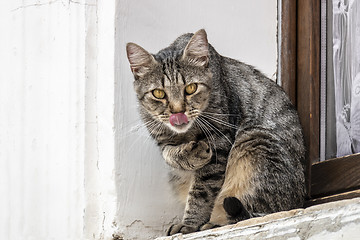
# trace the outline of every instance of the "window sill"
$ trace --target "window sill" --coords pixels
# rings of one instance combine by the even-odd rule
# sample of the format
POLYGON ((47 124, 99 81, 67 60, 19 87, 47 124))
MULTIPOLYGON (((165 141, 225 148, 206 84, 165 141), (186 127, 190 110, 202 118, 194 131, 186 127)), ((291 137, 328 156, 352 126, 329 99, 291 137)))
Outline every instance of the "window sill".
POLYGON ((185 235, 179 234, 173 236, 157 238, 156 240, 182 240, 213 239, 230 239, 242 237, 248 239, 264 239, 268 238, 295 239, 323 239, 327 238, 334 239, 356 239, 360 234, 360 197, 348 200, 343 200, 314 206, 304 209, 299 209, 271 214, 264 217, 255 218, 219 228, 190 234, 185 235))

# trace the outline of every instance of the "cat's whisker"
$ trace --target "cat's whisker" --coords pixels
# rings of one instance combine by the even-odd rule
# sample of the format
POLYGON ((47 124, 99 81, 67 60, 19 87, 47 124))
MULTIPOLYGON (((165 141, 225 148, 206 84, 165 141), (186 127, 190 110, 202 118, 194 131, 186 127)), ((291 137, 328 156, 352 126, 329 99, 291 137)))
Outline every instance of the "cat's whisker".
POLYGON ((212 115, 223 116, 232 116, 241 117, 241 114, 234 114, 226 113, 222 113, 206 112, 204 111, 200 113, 210 115, 214 116, 212 115))
MULTIPOLYGON (((133 148, 139 140, 143 137, 142 135, 138 135, 128 148, 126 152, 127 155, 129 152, 132 152, 133 148)), ((127 140, 126 142, 128 142, 127 140)))
MULTIPOLYGON (((148 133, 146 135, 145 141, 143 142, 149 141, 147 140, 151 139, 151 135, 149 133, 151 133, 158 125, 162 125, 160 124, 162 123, 154 120, 150 120, 142 124, 142 126, 138 127, 139 128, 135 130, 138 131, 143 128, 148 130, 148 133)), ((133 149, 133 148, 140 138, 144 137, 144 135, 140 134, 135 138, 135 139, 133 143, 130 146, 127 151, 127 153, 133 149)), ((127 138, 127 136, 124 136, 123 139, 127 138)))
POLYGON ((212 141, 211 139, 212 137, 211 133, 206 132, 208 131, 203 125, 202 127, 202 123, 198 121, 195 122, 195 123, 201 130, 204 133, 207 140, 210 148, 214 149, 215 153, 215 158, 217 162, 217 153, 215 145, 212 141))
POLYGON ((159 123, 161 124, 157 125, 153 132, 153 133, 155 137, 156 138, 160 137, 159 136, 162 132, 164 125, 163 123, 159 123))
POLYGON ((215 158, 217 162, 217 150, 215 143, 215 139, 211 133, 211 132, 207 127, 202 121, 202 119, 198 118, 197 118, 195 122, 199 124, 198 125, 205 135, 209 143, 209 146, 212 147, 215 151, 215 158))
POLYGON ((163 123, 160 127, 160 128, 158 132, 158 136, 157 137, 161 136, 159 135, 162 134, 165 128, 165 126, 163 123))
POLYGON ((134 126, 130 128, 130 132, 136 132, 143 128, 146 128, 147 127, 154 122, 154 120, 150 120, 144 123, 143 122, 134 126))
MULTIPOLYGON (((137 121, 141 123, 136 124, 132 124, 134 125, 130 127, 130 130, 129 127, 123 127, 123 129, 129 129, 126 131, 121 131, 120 136, 120 141, 122 141, 126 139, 130 136, 139 135, 141 136, 145 129, 147 129, 147 125, 142 122, 139 120, 137 121)), ((129 123, 128 126, 130 125, 129 123)))
POLYGON ((151 135, 156 131, 157 131, 156 138, 160 132, 160 130, 157 130, 162 127, 163 124, 159 123, 160 124, 154 125, 151 129, 151 131, 149 128, 149 133, 145 139, 144 143, 145 142, 146 143, 150 141, 152 139, 154 138, 151 135))
POLYGON ((163 124, 160 122, 158 122, 154 124, 153 125, 148 127, 149 131, 151 135, 155 135, 155 131, 163 124))
POLYGON ((212 142, 215 140, 210 132, 203 123, 200 122, 202 121, 195 121, 195 125, 196 123, 203 132, 204 133, 206 138, 207 138, 209 145, 209 146, 214 147, 215 150, 215 144, 212 142))
POLYGON ((202 115, 202 117, 207 118, 216 122, 220 124, 236 130, 239 128, 237 126, 232 124, 225 121, 209 115, 202 115))
POLYGON ((205 123, 201 120, 203 119, 197 118, 198 121, 200 125, 204 131, 203 131, 205 135, 207 134, 212 141, 211 142, 214 147, 215 145, 215 140, 212 134, 211 135, 211 131, 208 128, 206 124, 203 124, 205 123))
POLYGON ((223 136, 231 145, 232 143, 232 141, 223 133, 217 128, 212 124, 205 119, 202 119, 200 116, 199 119, 200 119, 212 129, 215 130, 215 134, 216 134, 220 137, 222 137, 223 136), (221 135, 218 135, 216 132, 217 132, 221 135))
POLYGON ((227 127, 237 130, 239 128, 235 126, 219 120, 217 119, 207 117, 203 116, 204 117, 208 119, 209 120, 224 126, 227 127))
MULTIPOLYGON (((149 128, 148 129, 149 132, 147 134, 145 138, 142 142, 141 144, 143 145, 148 143, 149 141, 153 139, 150 132, 156 131, 156 129, 160 126, 158 125, 162 125, 162 124, 158 122, 159 123, 153 123, 153 125, 149 128)), ((145 136, 141 135, 138 135, 137 137, 130 146, 126 152, 127 154, 132 151, 137 142, 143 137, 145 136)))
POLYGON ((125 122, 125 121, 121 124, 122 126, 122 128, 124 128, 128 129, 129 127, 132 128, 138 125, 142 125, 143 123, 143 121, 139 118, 137 118, 135 119, 130 122, 125 122))

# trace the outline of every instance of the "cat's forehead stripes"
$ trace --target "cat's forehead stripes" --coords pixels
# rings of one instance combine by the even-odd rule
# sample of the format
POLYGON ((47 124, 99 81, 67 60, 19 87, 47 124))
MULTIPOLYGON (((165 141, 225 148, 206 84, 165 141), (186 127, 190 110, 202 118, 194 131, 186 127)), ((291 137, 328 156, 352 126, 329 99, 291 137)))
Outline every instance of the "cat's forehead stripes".
POLYGON ((185 85, 185 81, 183 77, 179 72, 176 72, 172 75, 164 74, 164 76, 162 80, 163 87, 183 86, 185 85), (171 76, 173 77, 168 77, 171 76))
POLYGON ((164 87, 173 85, 174 84, 185 84, 185 80, 183 76, 180 71, 180 67, 174 58, 167 58, 162 61, 162 68, 164 76, 164 81, 163 83, 164 87))

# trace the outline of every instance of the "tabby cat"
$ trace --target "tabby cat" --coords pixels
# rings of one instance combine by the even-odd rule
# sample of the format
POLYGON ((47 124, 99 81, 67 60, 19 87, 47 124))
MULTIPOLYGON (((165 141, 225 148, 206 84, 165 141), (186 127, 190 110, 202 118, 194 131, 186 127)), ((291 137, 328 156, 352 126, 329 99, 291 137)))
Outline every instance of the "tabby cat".
POLYGON ((305 151, 302 132, 297 113, 284 92, 280 87, 253 67, 238 61, 219 55, 208 42, 206 33, 203 29, 193 34, 185 34, 179 37, 168 47, 153 55, 134 43, 127 43, 127 55, 134 78, 134 86, 140 106, 140 114, 150 133, 161 149, 163 158, 171 166, 170 181, 181 201, 186 203, 182 222, 171 226, 168 231, 168 235, 192 232, 229 224, 261 214, 265 214, 302 207, 305 195, 304 162, 305 151))

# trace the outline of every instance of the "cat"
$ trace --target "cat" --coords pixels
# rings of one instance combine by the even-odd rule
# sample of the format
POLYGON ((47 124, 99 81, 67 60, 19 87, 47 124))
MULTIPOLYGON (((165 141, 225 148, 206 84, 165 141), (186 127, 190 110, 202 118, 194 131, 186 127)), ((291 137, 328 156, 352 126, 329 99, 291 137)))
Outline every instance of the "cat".
POLYGON ((135 43, 128 43, 126 47, 127 55, 134 78, 134 88, 138 99, 140 115, 149 132, 161 149, 163 158, 171 167, 169 180, 180 200, 185 204, 185 208, 182 222, 171 225, 166 234, 189 233, 234 223, 241 220, 260 215, 302 207, 306 193, 304 173, 305 150, 302 130, 297 113, 284 91, 273 81, 251 66, 236 60, 222 56, 208 43, 206 30, 202 29, 193 34, 189 33, 180 36, 168 47, 153 55, 135 43))

